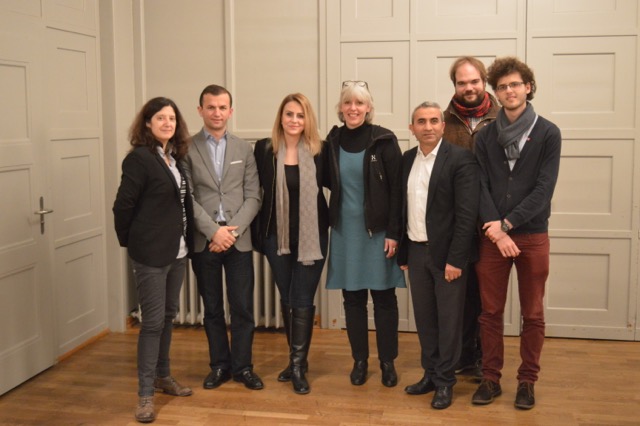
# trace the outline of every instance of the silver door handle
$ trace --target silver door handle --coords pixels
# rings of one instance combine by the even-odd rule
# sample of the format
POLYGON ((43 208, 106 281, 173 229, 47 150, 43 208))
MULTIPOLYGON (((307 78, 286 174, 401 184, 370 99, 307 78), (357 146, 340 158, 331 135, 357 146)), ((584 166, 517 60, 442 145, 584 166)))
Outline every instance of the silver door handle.
POLYGON ((44 209, 46 210, 42 210, 34 212, 34 214, 44 215, 47 214, 52 213, 55 211, 51 209, 44 209))
POLYGON ((34 214, 40 215, 40 222, 41 234, 44 234, 45 228, 45 219, 44 215, 49 214, 54 212, 54 210, 52 209, 48 209, 44 208, 44 202, 43 197, 40 197, 39 204, 40 204, 40 208, 39 210, 34 212, 34 214))

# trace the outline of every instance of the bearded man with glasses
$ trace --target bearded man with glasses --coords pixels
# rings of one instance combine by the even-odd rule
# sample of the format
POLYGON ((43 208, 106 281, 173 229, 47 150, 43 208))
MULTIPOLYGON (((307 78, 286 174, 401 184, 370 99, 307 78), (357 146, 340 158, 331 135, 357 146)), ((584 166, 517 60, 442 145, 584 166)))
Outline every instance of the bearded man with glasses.
POLYGON ((520 348, 521 362, 517 375, 518 385, 515 401, 516 408, 529 409, 535 406, 534 387, 540 368, 540 357, 545 335, 543 296, 548 275, 550 246, 548 234, 548 220, 551 210, 550 205, 558 175, 561 150, 561 133, 557 126, 537 114, 529 101, 533 99, 536 87, 533 71, 516 57, 497 58, 488 70, 488 80, 502 106, 495 121, 487 126, 477 135, 475 149, 481 171, 480 218, 484 234, 480 243, 479 258, 476 267, 481 298, 482 310, 479 321, 483 355, 482 382, 472 398, 472 404, 483 405, 489 404, 502 393, 500 384, 501 372, 504 362, 504 311, 511 268, 516 265, 522 321, 520 348))

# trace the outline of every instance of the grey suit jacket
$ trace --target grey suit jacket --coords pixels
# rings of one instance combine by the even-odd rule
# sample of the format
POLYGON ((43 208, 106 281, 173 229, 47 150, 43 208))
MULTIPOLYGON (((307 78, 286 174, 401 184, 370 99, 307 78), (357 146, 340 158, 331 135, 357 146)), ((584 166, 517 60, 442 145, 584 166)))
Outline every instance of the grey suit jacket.
POLYGON ((227 132, 227 143, 221 181, 216 175, 206 142, 206 133, 202 130, 193 136, 188 155, 183 159, 183 166, 194 200, 194 211, 196 230, 194 237, 195 252, 199 252, 205 250, 207 240, 211 240, 216 231, 220 228, 215 222, 221 202, 224 209, 224 216, 229 226, 238 226, 237 231, 240 235, 235 244, 236 249, 244 252, 252 250, 251 233, 247 232, 260 207, 261 199, 258 175, 252 148, 248 142, 227 132))

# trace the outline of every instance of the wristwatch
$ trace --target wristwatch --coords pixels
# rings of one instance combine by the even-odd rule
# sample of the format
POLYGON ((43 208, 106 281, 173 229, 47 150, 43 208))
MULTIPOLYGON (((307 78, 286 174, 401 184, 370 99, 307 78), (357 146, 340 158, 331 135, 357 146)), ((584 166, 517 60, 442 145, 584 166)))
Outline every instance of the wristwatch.
POLYGON ((508 233, 510 230, 510 228, 506 221, 503 218, 500 223, 501 223, 501 230, 506 233, 508 233))
POLYGON ((238 232, 236 230, 232 230, 231 232, 230 230, 231 235, 235 238, 238 238, 239 236, 238 232))

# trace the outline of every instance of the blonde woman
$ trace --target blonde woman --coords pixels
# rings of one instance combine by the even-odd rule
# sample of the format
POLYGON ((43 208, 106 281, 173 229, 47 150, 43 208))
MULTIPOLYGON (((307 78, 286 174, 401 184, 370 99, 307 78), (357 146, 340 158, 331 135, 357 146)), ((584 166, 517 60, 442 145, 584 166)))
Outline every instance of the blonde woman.
POLYGON ((295 394, 307 394, 311 390, 305 375, 308 368, 307 358, 311 340, 315 310, 314 298, 324 265, 327 247, 328 208, 322 189, 323 163, 323 143, 318 134, 316 117, 309 101, 303 94, 295 93, 286 96, 282 101, 276 115, 271 138, 257 140, 254 153, 263 195, 262 207, 253 224, 253 239, 255 248, 266 255, 272 269, 281 299, 282 312, 289 345, 289 366, 278 375, 279 382, 291 381, 295 394))
POLYGON ((331 245, 326 289, 341 289, 344 300, 346 325, 354 363, 350 378, 352 385, 362 385, 367 381, 369 351, 367 302, 370 293, 373 301, 378 353, 382 375, 381 381, 384 386, 394 387, 398 380, 394 365, 398 352, 398 309, 395 287, 406 287, 403 273, 393 259, 401 233, 401 153, 396 137, 392 131, 373 124, 374 104, 367 83, 363 81, 344 81, 336 109, 343 126, 333 126, 327 137, 331 195, 330 205, 331 245))

